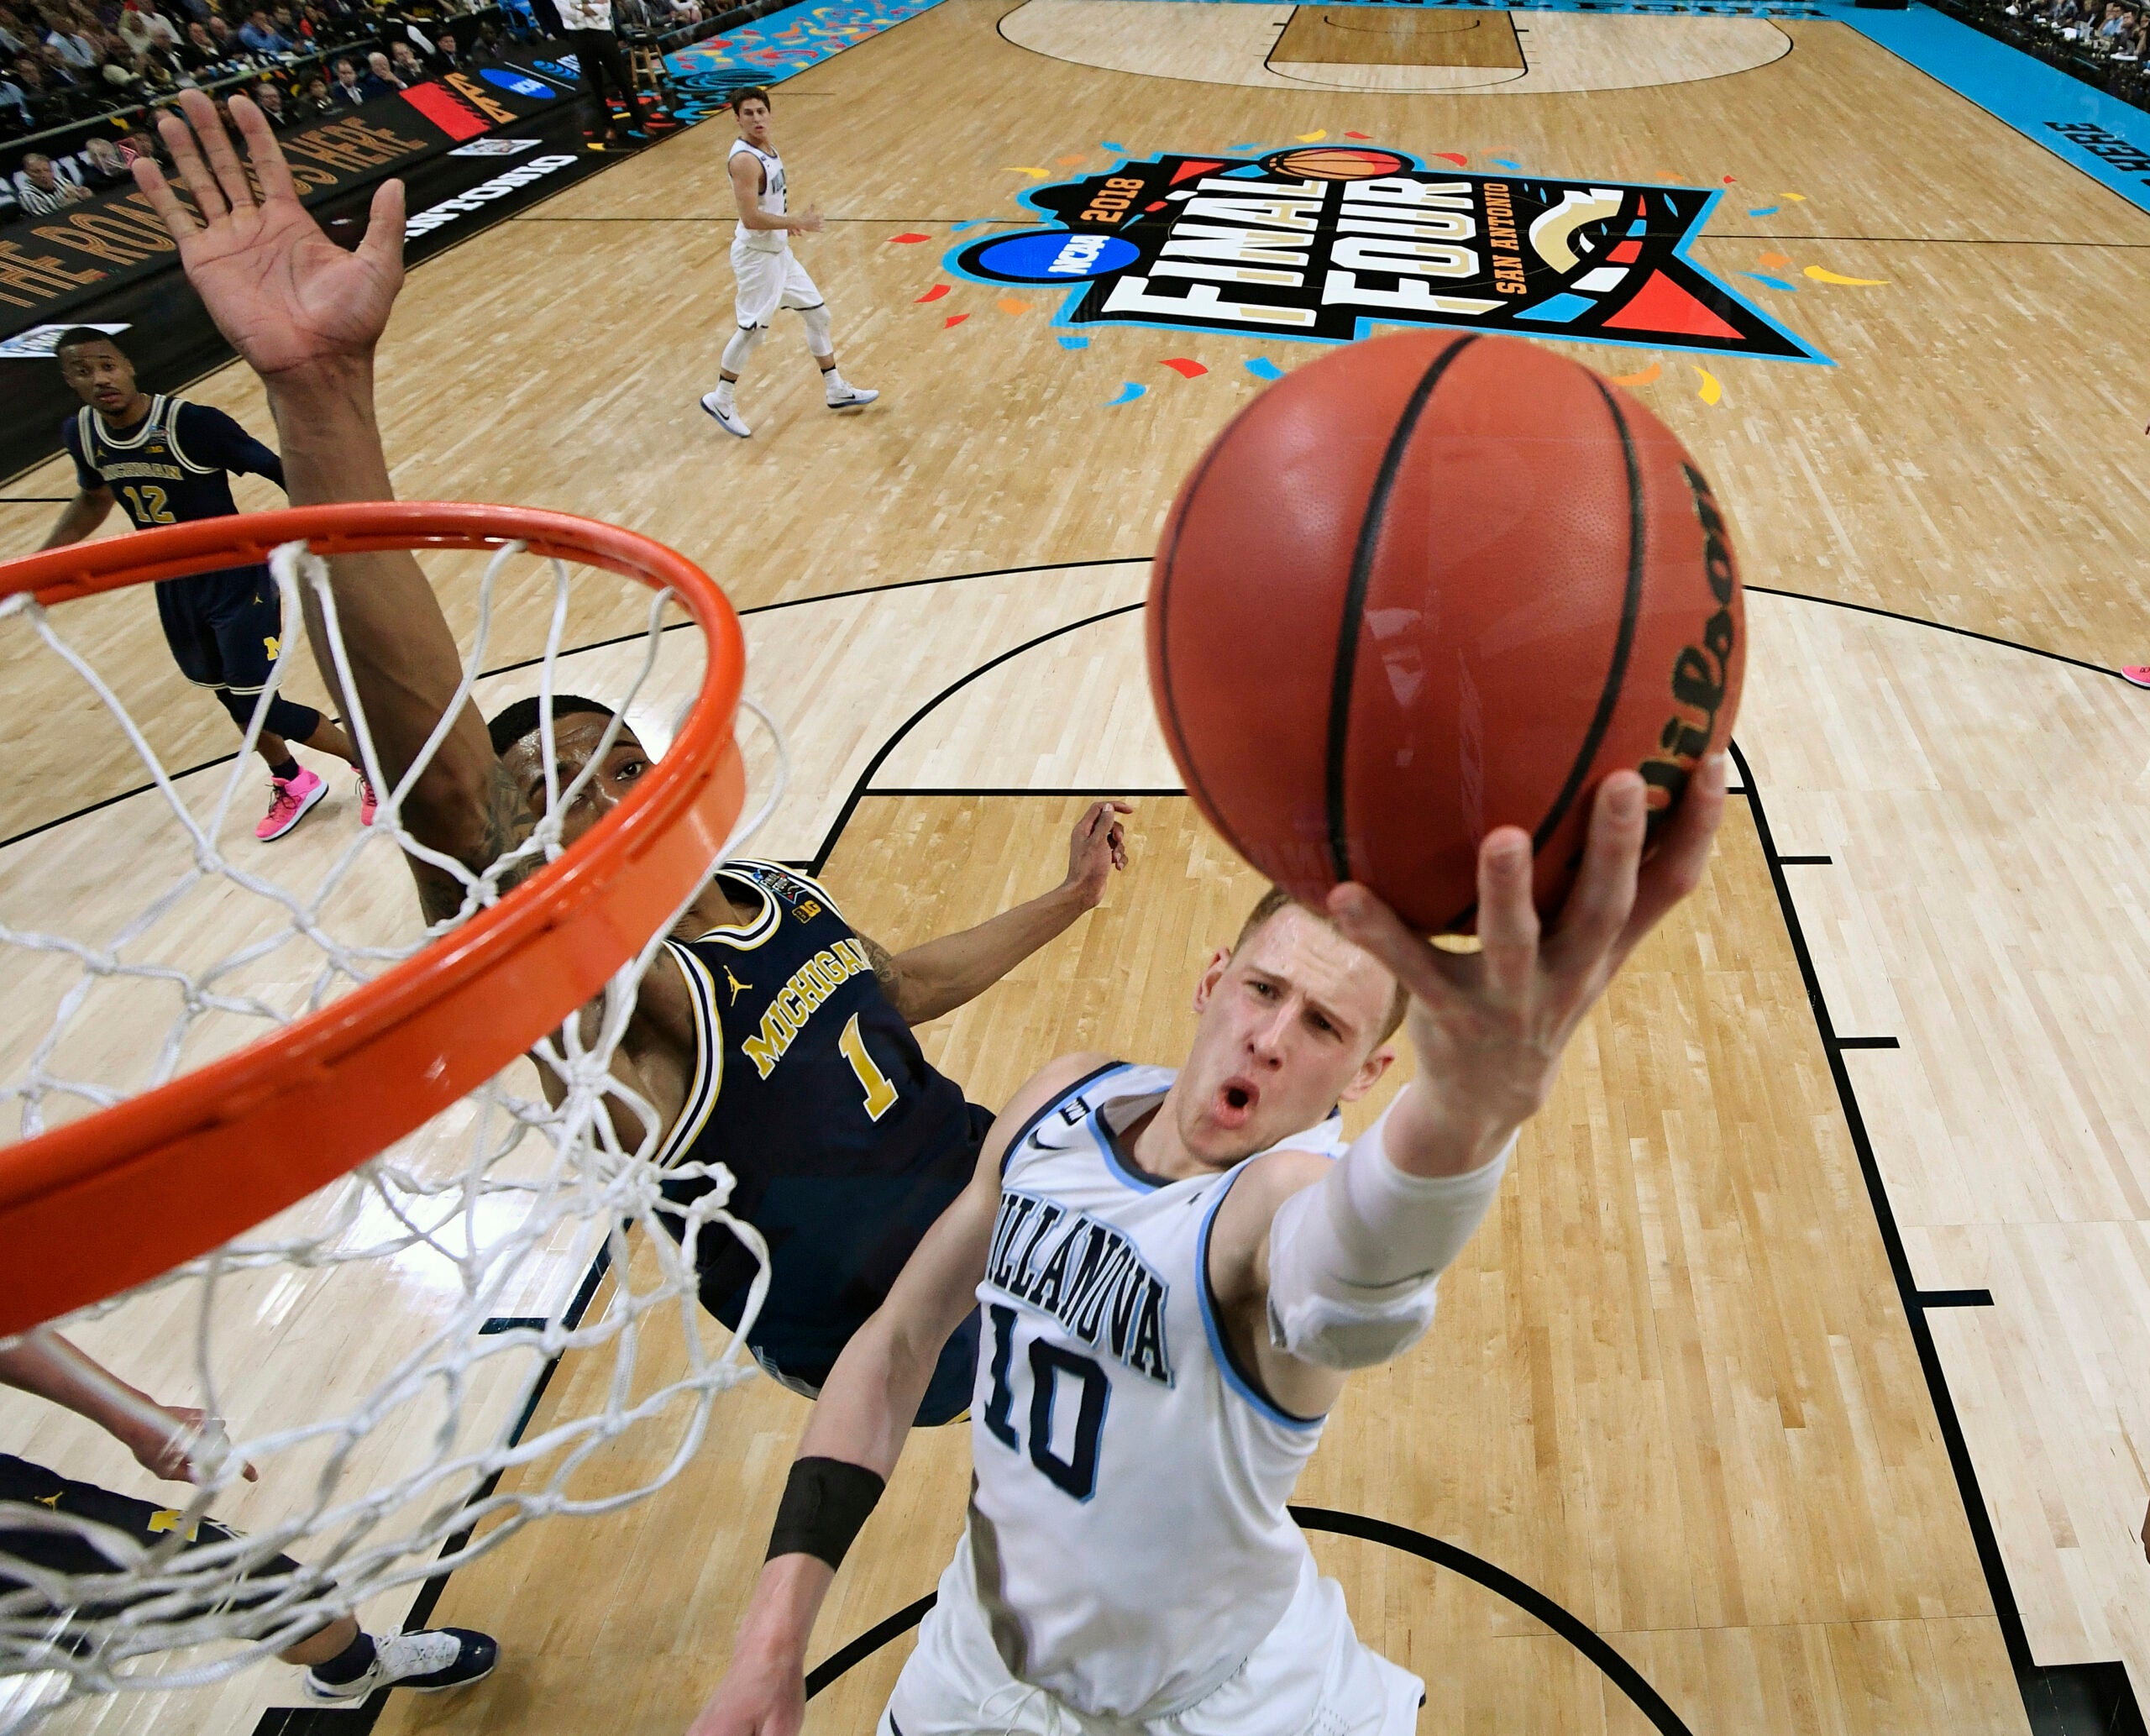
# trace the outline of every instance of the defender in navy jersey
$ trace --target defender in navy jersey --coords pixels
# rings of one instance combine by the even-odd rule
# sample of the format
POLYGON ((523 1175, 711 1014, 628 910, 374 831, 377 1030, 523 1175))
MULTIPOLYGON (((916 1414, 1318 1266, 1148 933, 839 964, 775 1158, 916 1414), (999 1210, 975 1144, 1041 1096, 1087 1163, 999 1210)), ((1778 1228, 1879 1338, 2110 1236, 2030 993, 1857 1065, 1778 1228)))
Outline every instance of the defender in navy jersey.
MULTIPOLYGON (((931 1067, 876 972, 876 948, 847 924, 834 898, 816 879, 774 863, 740 859, 721 868, 714 883, 734 912, 752 915, 666 944, 684 982, 694 1026, 693 1072, 684 1104, 659 1152, 662 1163, 723 1162, 736 1177, 729 1209, 762 1232, 772 1261, 769 1298, 749 1342, 765 1369, 794 1390, 815 1393, 855 1329, 877 1309, 920 1239, 968 1183, 994 1112, 968 1102, 961 1088, 931 1067)), ((701 1267, 704 1303, 728 1325, 737 1327, 757 1265, 733 1237, 720 1236, 701 1267)), ((977 1340, 975 1316, 953 1336, 918 1415, 930 1424, 960 1415, 968 1402, 977 1340)), ((666 1189, 684 1205, 711 1185, 698 1178, 666 1189)))
MULTIPOLYGON (((1076 825, 1062 884, 981 925, 893 955, 848 925, 830 889, 804 871, 743 858, 719 868, 645 974, 621 1050, 664 1124, 659 1156, 665 1166, 721 1162, 736 1179, 727 1209, 763 1235, 771 1258, 770 1285, 748 1343, 764 1370, 793 1390, 814 1397, 853 1333, 878 1309, 922 1237, 969 1183, 993 1115, 929 1064, 910 1029, 963 1005, 1095 905, 1125 857, 1119 801, 1098 801, 1076 825)), ((756 1264, 732 1236, 711 1232, 698 1246, 703 1304, 729 1327, 739 1324, 756 1264)), ((526 800, 542 800, 543 775, 537 698, 512 704, 488 726, 496 753, 526 800)), ((955 1329, 914 1414, 929 1425, 962 1416, 969 1403, 978 1335, 974 1317, 955 1329)), ((563 788, 598 749, 613 714, 590 699, 554 695, 554 752, 563 788)), ((633 733, 621 727, 565 831, 572 839, 624 795, 649 763, 633 733)), ((712 1185, 699 1176, 676 1180, 665 1192, 684 1209, 712 1185)))
MULTIPOLYGON (((76 328, 61 334, 56 351, 66 380, 84 402, 62 427, 63 439, 75 467, 79 487, 43 547, 76 543, 92 534, 118 503, 137 529, 233 515, 237 511, 228 479, 232 472, 254 473, 285 485, 278 456, 221 411, 139 390, 131 363, 111 336, 92 328, 76 328)), ((283 628, 279 594, 267 566, 256 564, 157 582, 155 587, 161 625, 176 662, 190 683, 212 689, 244 734, 281 652, 283 628)), ((279 696, 271 699, 256 747, 271 768, 272 802, 255 835, 265 841, 281 837, 328 793, 325 780, 299 764, 289 747, 294 742, 357 766, 358 754, 342 731, 317 710, 279 696)), ((362 824, 372 822, 374 794, 361 773, 358 781, 362 824)))

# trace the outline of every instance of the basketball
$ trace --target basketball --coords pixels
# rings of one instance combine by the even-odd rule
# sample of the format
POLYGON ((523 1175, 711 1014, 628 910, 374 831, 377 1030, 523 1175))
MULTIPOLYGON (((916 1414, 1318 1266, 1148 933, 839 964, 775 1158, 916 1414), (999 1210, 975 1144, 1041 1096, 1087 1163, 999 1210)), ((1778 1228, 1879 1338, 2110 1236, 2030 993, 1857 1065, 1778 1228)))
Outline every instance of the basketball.
POLYGON ((1707 482, 1675 436, 1634 400, 1580 364, 1518 339, 1424 331, 1353 344, 1297 371, 1259 396, 1224 427, 1180 489, 1153 564, 1146 626, 1151 690, 1168 745, 1195 803, 1250 864, 1314 905, 1342 880, 1364 883, 1422 931, 1466 929, 1474 918, 1476 847, 1492 827, 1513 823, 1533 835, 1536 902, 1550 913, 1573 881, 1595 787, 1609 771, 1631 766, 1646 779, 1654 831, 1680 800, 1694 765, 1730 737, 1746 650, 1742 601, 1728 532, 1707 482))
POLYGON ((1335 146, 1289 150, 1266 160, 1265 166, 1274 173, 1308 180, 1327 181, 1357 181, 1394 175, 1408 166, 1406 160, 1390 151, 1335 146))

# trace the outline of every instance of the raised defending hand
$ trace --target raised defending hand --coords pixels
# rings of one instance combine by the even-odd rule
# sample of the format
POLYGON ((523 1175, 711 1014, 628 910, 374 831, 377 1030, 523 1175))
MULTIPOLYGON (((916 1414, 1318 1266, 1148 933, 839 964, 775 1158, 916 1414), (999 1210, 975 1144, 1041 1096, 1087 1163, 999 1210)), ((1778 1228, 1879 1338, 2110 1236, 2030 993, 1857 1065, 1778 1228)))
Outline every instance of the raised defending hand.
POLYGON ((1126 868, 1127 858, 1124 831, 1114 816, 1132 814, 1131 805, 1114 799, 1093 802, 1073 830, 1070 845, 1068 873, 1064 884, 1079 893, 1084 909, 1093 908, 1102 898, 1111 872, 1126 868))
POLYGON ((403 187, 399 181, 385 181, 373 197, 366 236, 354 254, 332 243, 303 207, 270 125, 255 104, 242 95, 230 98, 229 111, 247 145, 252 181, 209 97, 189 89, 178 99, 186 120, 166 113, 159 131, 197 207, 191 213, 146 155, 134 162, 135 179, 177 244, 186 272, 223 334, 264 378, 312 364, 366 355, 383 332, 402 277, 403 187))
POLYGON ((1416 934, 1363 885, 1334 888, 1328 909, 1345 935, 1382 960, 1412 994, 1408 1026, 1429 1089, 1411 1094, 1406 1130, 1392 1120, 1388 1151, 1399 1167, 1428 1174, 1488 1162, 1515 1128, 1541 1108, 1550 1093, 1565 1044, 1623 962, 1665 915, 1701 882, 1725 800, 1725 760, 1719 753, 1699 766, 1654 856, 1642 861, 1647 819, 1643 779, 1628 770, 1608 775, 1596 795, 1581 871, 1550 933, 1544 936, 1532 900, 1530 837, 1517 826, 1501 826, 1485 838, 1478 856, 1479 950, 1475 955, 1444 952, 1416 934))

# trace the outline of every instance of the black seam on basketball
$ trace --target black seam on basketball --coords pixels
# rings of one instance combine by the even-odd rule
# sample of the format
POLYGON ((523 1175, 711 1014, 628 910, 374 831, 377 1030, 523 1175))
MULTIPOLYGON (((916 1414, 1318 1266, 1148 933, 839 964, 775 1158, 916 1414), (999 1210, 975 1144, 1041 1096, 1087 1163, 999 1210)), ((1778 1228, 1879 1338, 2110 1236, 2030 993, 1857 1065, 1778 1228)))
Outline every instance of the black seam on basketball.
POLYGON ((1620 621, 1611 663, 1595 713, 1565 784, 1533 835, 1534 851, 1541 848, 1571 808, 1600 748, 1618 702, 1639 620, 1647 542, 1644 500, 1639 469, 1630 431, 1611 391, 1593 375, 1591 380, 1607 406, 1620 440, 1627 479, 1629 509, 1629 546, 1620 621))
POLYGON ((1214 441, 1184 489, 1186 509, 1175 517, 1168 531, 1168 544, 1158 555, 1156 591, 1159 679, 1162 693, 1165 725, 1171 736, 1175 759, 1182 770, 1198 804, 1240 857, 1251 860, 1248 852, 1203 784, 1196 760, 1187 742, 1174 693, 1168 641, 1171 621, 1169 601, 1172 570, 1186 518, 1195 505, 1203 478, 1240 423, 1238 418, 1214 441))
POLYGON ((1464 337, 1437 356, 1413 390, 1391 436, 1361 521, 1344 603, 1332 676, 1325 769, 1326 812, 1332 870, 1339 882, 1352 878, 1345 815, 1345 774, 1359 629, 1389 496, 1417 423, 1438 384, 1452 362, 1476 340, 1475 334, 1464 337))

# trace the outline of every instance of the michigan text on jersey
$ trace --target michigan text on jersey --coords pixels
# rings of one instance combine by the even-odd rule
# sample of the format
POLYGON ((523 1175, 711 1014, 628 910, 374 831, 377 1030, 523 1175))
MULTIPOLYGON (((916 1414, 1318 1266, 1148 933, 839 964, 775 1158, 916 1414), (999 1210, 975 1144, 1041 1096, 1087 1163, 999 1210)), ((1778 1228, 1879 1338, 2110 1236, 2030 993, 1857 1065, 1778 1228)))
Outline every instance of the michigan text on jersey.
POLYGON ((802 965, 771 1000, 762 1016, 758 1031, 743 1041, 742 1051, 754 1062, 760 1078, 767 1078, 816 1009, 845 979, 873 970, 872 960, 861 940, 851 938, 836 941, 802 965))

